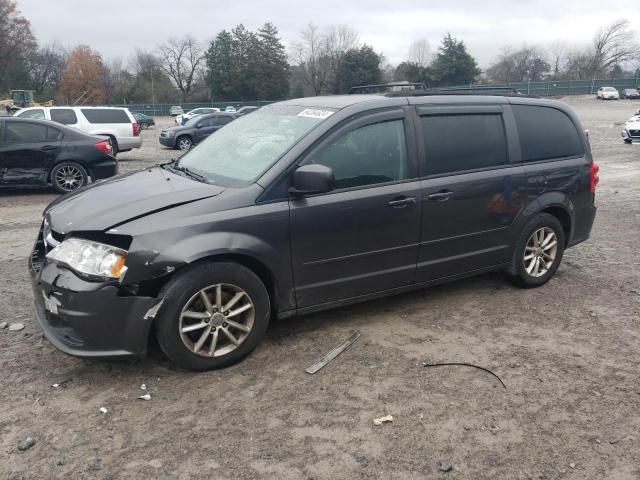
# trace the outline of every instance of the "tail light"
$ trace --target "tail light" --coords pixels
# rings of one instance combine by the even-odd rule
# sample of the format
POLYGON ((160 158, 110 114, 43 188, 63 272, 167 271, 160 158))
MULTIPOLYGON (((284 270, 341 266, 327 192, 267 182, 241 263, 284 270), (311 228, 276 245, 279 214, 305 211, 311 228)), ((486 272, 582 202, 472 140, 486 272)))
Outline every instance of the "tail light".
POLYGON ((99 150, 106 154, 113 156, 113 151, 112 146, 110 140, 104 140, 95 144, 95 147, 99 150))
POLYGON ((596 162, 592 162, 591 164, 590 173, 590 189, 591 193, 595 193, 597 185, 598 185, 599 181, 599 172, 600 168, 598 164, 596 162))
POLYGON ((136 121, 135 120, 132 124, 133 128, 133 136, 136 137, 140 135, 140 127, 138 122, 136 121))

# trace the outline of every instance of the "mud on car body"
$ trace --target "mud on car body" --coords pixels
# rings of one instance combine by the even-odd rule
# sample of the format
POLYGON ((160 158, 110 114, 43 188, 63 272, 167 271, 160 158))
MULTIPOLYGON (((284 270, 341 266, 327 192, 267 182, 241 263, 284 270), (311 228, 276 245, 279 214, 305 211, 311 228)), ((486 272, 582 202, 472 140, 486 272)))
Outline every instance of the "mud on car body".
POLYGON ((292 316, 388 295, 493 270, 503 270, 517 283, 528 288, 546 284, 559 266, 564 249, 588 238, 595 214, 594 195, 598 175, 586 137, 571 109, 558 102, 517 97, 451 95, 419 96, 353 95, 293 100, 271 105, 234 121, 175 162, 122 176, 62 197, 47 208, 30 263, 37 318, 49 340, 62 351, 84 357, 144 356, 152 324, 163 352, 178 365, 195 370, 218 368, 235 363, 257 347, 272 316, 292 316), (451 132, 465 131, 464 141, 451 132))

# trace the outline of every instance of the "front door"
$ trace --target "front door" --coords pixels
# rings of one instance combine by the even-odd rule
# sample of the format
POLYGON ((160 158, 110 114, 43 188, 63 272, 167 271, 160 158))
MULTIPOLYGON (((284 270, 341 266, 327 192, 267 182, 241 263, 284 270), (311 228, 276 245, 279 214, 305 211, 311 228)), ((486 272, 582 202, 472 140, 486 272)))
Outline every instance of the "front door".
POLYGON ((4 131, 4 143, 0 145, 0 168, 2 172, 1 182, 6 185, 20 185, 43 184, 47 182, 47 175, 60 149, 60 131, 40 123, 6 121, 4 131))
POLYGON ((509 229, 526 201, 525 181, 523 167, 509 164, 509 148, 501 106, 465 108, 419 108, 422 138, 424 178, 422 184, 424 193, 421 243, 419 253, 416 281, 423 282, 475 271, 509 261, 509 229))
POLYGON ((414 278, 421 220, 421 187, 417 175, 417 158, 412 130, 406 127, 405 109, 396 109, 356 120, 334 132, 301 163, 320 163, 333 169, 335 176, 335 189, 328 193, 290 200, 292 257, 297 306, 301 308, 373 293, 411 284, 414 278))

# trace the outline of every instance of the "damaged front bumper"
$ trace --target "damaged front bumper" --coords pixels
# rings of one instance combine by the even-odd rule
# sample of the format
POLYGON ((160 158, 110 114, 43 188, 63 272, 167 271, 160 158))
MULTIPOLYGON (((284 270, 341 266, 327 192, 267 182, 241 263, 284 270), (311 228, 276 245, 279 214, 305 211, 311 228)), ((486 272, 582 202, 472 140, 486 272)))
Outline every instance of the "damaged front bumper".
POLYGON ((150 327, 162 301, 156 298, 123 294, 119 284, 115 282, 92 282, 81 279, 71 271, 53 262, 48 262, 44 256, 44 245, 40 237, 29 262, 36 317, 46 337, 56 348, 70 355, 88 358, 106 358, 137 357, 145 355, 150 327))

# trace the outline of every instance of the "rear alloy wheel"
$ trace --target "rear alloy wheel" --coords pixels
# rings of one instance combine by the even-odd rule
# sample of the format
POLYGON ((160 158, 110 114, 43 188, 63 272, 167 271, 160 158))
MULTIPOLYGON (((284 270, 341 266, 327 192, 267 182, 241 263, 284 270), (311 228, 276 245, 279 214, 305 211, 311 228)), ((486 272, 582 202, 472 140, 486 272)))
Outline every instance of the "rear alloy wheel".
POLYGON ((54 188, 61 193, 68 193, 87 184, 88 180, 88 175, 83 166, 73 162, 63 162, 54 167, 51 173, 51 181, 54 188))
POLYGON ((192 146, 192 142, 190 138, 186 136, 182 136, 177 139, 176 144, 177 148, 182 151, 186 151, 190 150, 192 146))
POLYGON ((542 213, 532 219, 524 228, 516 244, 511 265, 507 273, 512 281, 518 285, 527 288, 536 287, 544 284, 554 275, 560 264, 563 256, 565 241, 564 230, 558 219, 553 215, 542 213))
POLYGON ((140 123, 140 128, 141 130, 145 130, 149 128, 149 125, 148 124, 143 122, 144 123, 140 123))
POLYGON ((240 361, 256 347, 264 336, 268 325, 270 313, 270 299, 264 284, 252 271, 242 265, 231 262, 221 261, 199 264, 181 271, 163 290, 160 295, 164 300, 155 320, 156 333, 160 347, 169 359, 180 367, 191 370, 202 371, 225 367, 240 361))

